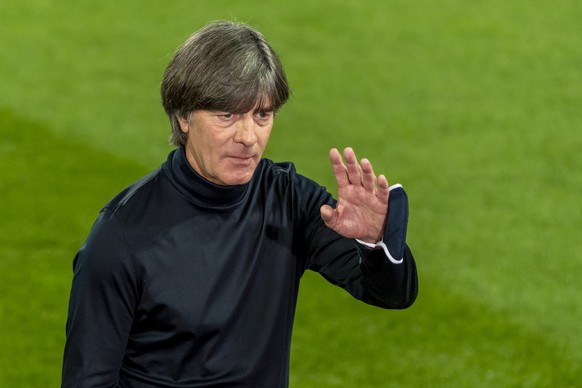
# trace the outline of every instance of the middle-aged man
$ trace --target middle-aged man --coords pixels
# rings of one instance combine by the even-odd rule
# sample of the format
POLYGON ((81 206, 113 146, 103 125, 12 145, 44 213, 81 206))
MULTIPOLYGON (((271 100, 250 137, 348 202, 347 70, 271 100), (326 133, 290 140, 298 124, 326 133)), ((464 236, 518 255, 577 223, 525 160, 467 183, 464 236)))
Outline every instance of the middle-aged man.
POLYGON ((102 209, 85 243, 75 258, 63 369, 63 387, 287 387, 291 335, 300 279, 306 269, 316 271, 360 300, 385 308, 407 308, 417 296, 416 264, 405 242, 408 212, 407 196, 399 184, 390 188, 384 175, 376 176, 368 159, 357 160, 352 148, 345 148, 343 156, 333 148, 329 154, 338 186, 337 202, 322 186, 296 172, 292 163, 275 163, 262 157, 278 110, 290 96, 286 77, 276 54, 259 32, 245 24, 215 21, 192 35, 174 56, 166 70, 162 84, 162 101, 172 126, 172 141, 175 147, 161 167, 122 191, 102 209))

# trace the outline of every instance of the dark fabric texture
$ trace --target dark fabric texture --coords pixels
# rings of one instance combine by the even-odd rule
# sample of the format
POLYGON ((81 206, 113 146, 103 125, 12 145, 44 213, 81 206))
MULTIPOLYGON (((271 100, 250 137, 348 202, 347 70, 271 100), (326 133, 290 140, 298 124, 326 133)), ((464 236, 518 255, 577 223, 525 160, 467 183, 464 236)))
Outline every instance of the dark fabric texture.
POLYGON ((390 191, 389 202, 389 207, 388 224, 390 227, 386 232, 385 242, 390 253, 397 260, 403 257, 406 244, 406 237, 408 218, 408 201, 407 196, 402 187, 397 187, 390 191))
POLYGON ((330 282, 343 288, 359 300, 385 308, 404 308, 413 303, 417 293, 417 279, 414 259, 404 241, 406 225, 402 218, 390 213, 385 239, 393 254, 401 252, 404 262, 396 265, 387 260, 382 250, 366 249, 326 228, 318 212, 321 204, 335 205, 335 201, 325 188, 298 174, 291 163, 275 163, 263 158, 250 182, 243 186, 221 187, 206 181, 190 167, 181 149, 173 150, 161 167, 123 191, 102 209, 86 241, 74 259, 74 274, 66 329, 67 337, 63 366, 62 387, 287 387, 291 334, 300 279, 306 269, 317 271, 330 282), (391 224, 393 218, 399 222, 392 237, 391 224))

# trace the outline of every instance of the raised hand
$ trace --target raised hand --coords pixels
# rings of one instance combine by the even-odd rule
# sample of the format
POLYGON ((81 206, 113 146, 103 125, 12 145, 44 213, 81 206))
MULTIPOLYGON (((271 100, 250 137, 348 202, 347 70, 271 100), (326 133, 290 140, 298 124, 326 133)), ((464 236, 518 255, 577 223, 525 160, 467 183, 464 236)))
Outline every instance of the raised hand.
POLYGON ((385 175, 376 176, 369 160, 364 158, 359 163, 352 148, 348 147, 344 151, 345 165, 339 151, 335 148, 330 150, 330 158, 338 187, 338 201, 335 209, 328 205, 323 205, 320 210, 321 216, 327 226, 344 237, 358 239, 372 244, 382 240, 388 209, 389 186, 385 175))

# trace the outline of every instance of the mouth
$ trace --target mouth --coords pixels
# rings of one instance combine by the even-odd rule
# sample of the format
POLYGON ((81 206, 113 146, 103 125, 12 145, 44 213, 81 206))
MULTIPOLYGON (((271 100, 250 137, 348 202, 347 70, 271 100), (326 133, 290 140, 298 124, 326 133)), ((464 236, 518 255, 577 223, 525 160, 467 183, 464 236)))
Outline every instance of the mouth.
POLYGON ((249 164, 254 160, 254 156, 250 155, 251 156, 245 155, 230 155, 229 158, 234 162, 238 164, 249 164))

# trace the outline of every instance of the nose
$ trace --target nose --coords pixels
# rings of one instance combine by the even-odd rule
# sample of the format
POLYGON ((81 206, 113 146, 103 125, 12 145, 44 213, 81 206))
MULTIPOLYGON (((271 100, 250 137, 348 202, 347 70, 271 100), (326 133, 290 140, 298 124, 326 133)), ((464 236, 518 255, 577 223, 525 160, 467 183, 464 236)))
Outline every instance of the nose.
POLYGON ((248 147, 253 146, 257 141, 257 137, 255 123, 253 119, 252 115, 245 115, 239 120, 234 139, 235 142, 243 144, 248 147))

